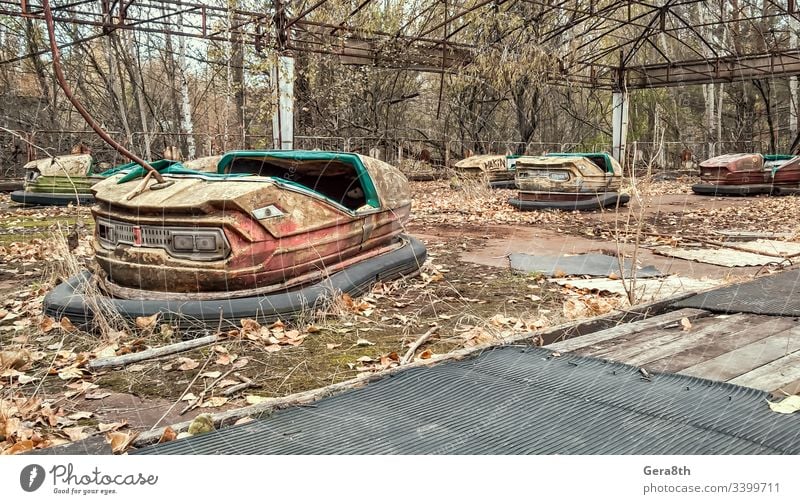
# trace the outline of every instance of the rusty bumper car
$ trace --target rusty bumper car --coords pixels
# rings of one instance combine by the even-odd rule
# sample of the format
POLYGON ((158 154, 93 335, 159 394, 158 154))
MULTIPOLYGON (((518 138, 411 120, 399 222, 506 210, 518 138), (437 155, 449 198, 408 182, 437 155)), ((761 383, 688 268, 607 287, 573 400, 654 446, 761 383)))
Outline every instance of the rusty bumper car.
POLYGON ((321 305, 340 293, 358 295, 375 283, 417 273, 426 257, 426 249, 418 240, 401 234, 411 203, 407 180, 396 168, 373 158, 349 153, 306 151, 238 151, 223 155, 214 174, 191 170, 177 162, 159 171, 172 184, 165 188, 141 190, 143 170, 139 167, 113 176, 95 186, 95 273, 86 272, 61 284, 45 297, 45 313, 54 317, 68 316, 74 323, 89 326, 97 306, 131 318, 158 313, 181 327, 235 325, 244 317, 265 321, 289 318, 321 305), (92 292, 100 292, 100 299, 87 299, 90 285, 92 292))
POLYGON ((513 155, 498 155, 486 154, 471 156, 457 162, 453 167, 456 172, 460 177, 477 179, 483 177, 490 188, 499 189, 512 189, 516 186, 514 177, 516 161, 519 156, 513 155))
POLYGON ((790 155, 732 154, 727 154, 708 159, 700 163, 700 171, 701 183, 692 186, 693 192, 700 195, 719 196, 745 196, 774 193, 779 186, 791 186, 793 180, 796 187, 800 181, 800 171, 798 171, 796 158, 790 155), (786 164, 788 169, 776 178, 776 176, 786 164))
MULTIPOLYGON (((11 192, 12 201, 28 205, 51 206, 66 206, 70 204, 90 205, 96 201, 92 191, 93 185, 117 173, 133 169, 137 165, 129 163, 113 167, 106 163, 99 163, 89 154, 72 154, 30 161, 25 167, 25 177, 22 189, 11 192)), ((184 164, 188 168, 202 171, 215 170, 219 156, 199 158, 184 164), (213 161, 215 165, 209 169, 209 163, 213 161)), ((151 163, 158 168, 166 168, 176 162, 164 159, 151 163)))
POLYGON ((24 166, 25 176, 22 189, 11 192, 12 201, 28 205, 40 205, 65 206, 71 203, 84 205, 94 203, 94 198, 91 192, 91 186, 103 179, 98 172, 98 168, 91 154, 73 154, 35 160, 28 163, 24 166))
POLYGON ((608 153, 555 153, 544 156, 523 156, 516 160, 516 186, 519 190, 517 198, 508 199, 508 203, 517 209, 524 210, 556 209, 567 211, 581 210, 586 211, 623 205, 629 201, 629 195, 619 193, 621 178, 621 167, 608 153))

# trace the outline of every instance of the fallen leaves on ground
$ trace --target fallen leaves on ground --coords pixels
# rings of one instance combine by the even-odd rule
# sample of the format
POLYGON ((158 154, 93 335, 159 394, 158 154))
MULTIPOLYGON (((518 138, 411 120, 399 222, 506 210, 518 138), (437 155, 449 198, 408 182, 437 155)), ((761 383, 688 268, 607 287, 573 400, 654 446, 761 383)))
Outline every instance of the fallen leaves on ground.
POLYGON ((348 364, 358 373, 356 377, 361 377, 368 376, 374 373, 399 366, 400 364, 400 355, 396 352, 391 352, 376 358, 368 356, 362 356, 357 359, 355 364, 348 364))
POLYGON ((275 352, 280 351, 282 347, 296 347, 301 345, 309 333, 307 332, 302 332, 297 329, 289 329, 283 322, 279 320, 267 326, 263 326, 253 319, 244 319, 240 321, 241 329, 237 336, 260 345, 268 352, 275 352))
POLYGON ((625 304, 625 299, 620 297, 604 297, 593 294, 584 294, 566 299, 563 305, 563 315, 568 320, 573 320, 592 317, 602 315, 610 312, 625 304))
MULTIPOLYGON (((30 398, 20 394, 0 398, 0 454, 12 454, 51 447, 70 442, 79 441, 97 433, 104 432, 102 422, 97 428, 75 424, 80 421, 91 418, 93 413, 85 411, 69 413, 62 407, 43 401, 39 398, 30 398)), ((106 426, 107 431, 112 431, 122 427, 125 423, 119 423, 106 426)))

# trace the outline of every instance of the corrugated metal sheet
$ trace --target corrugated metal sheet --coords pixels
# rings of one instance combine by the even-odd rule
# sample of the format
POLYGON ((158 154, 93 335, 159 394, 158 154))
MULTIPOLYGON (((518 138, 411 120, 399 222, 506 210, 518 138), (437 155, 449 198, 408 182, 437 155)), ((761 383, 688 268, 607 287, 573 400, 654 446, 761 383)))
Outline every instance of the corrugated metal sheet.
POLYGON ((748 313, 781 316, 800 316, 800 274, 800 270, 794 270, 770 276, 765 276, 750 282, 736 284, 696 295, 678 302, 673 306, 705 309, 711 311, 726 313, 748 313))
POLYGON ((660 246, 650 249, 655 253, 666 256, 672 257, 709 264, 730 267, 761 266, 768 264, 781 262, 782 258, 772 257, 750 252, 746 252, 730 249, 718 248, 720 249, 706 248, 690 249, 665 246, 660 246))
MULTIPOLYGON (((695 292, 711 288, 720 284, 719 280, 701 280, 677 276, 670 276, 656 279, 636 279, 634 287, 638 302, 647 302, 672 296, 684 292, 695 292)), ((608 292, 626 296, 626 289, 622 279, 597 278, 593 279, 572 279, 560 278, 549 280, 563 286, 567 286, 577 289, 586 289, 599 292, 608 292)), ((629 289, 632 284, 631 280, 625 280, 629 289)))
POLYGON ((655 374, 647 382, 635 367, 589 358, 567 356, 552 358, 548 349, 507 347, 485 353, 471 360, 409 370, 362 388, 319 401, 311 407, 295 407, 251 423, 140 450, 138 454, 755 454, 800 453, 800 435, 796 415, 782 415, 771 412, 761 391, 679 375, 655 374))
POLYGON ((736 242, 736 247, 750 251, 759 254, 769 254, 784 257, 794 257, 800 255, 800 243, 783 241, 758 239, 753 241, 745 242, 736 242))
MULTIPOLYGON (((509 257, 511 268, 518 271, 542 274, 546 276, 583 275, 607 277, 613 274, 621 277, 619 258, 603 254, 592 253, 569 256, 540 256, 522 253, 512 253, 509 257)), ((653 266, 647 266, 636 269, 636 277, 641 278, 662 276, 664 275, 653 266)), ((632 277, 632 265, 630 259, 624 259, 625 277, 632 277)))

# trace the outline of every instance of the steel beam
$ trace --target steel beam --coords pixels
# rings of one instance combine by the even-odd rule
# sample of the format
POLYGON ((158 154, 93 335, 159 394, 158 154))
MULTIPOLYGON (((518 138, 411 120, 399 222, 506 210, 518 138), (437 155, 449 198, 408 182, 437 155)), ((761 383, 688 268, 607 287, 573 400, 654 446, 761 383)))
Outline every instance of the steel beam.
POLYGON ((715 59, 687 61, 678 63, 637 66, 627 67, 629 89, 642 89, 694 84, 706 84, 722 82, 730 82, 766 78, 800 75, 800 50, 793 50, 769 55, 729 56, 715 59))

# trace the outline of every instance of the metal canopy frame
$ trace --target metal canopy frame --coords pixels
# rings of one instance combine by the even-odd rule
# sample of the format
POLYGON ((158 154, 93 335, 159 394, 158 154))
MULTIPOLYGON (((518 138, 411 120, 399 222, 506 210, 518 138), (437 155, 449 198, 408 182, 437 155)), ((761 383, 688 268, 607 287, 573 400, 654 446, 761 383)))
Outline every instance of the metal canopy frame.
MULTIPOLYGON (((550 81, 600 89, 647 88, 731 81, 800 74, 800 55, 789 34, 800 22, 795 0, 418 0, 413 14, 399 29, 392 31, 365 28, 361 21, 373 0, 348 1, 347 15, 336 21, 321 21, 318 14, 325 7, 345 5, 337 0, 264 1, 259 11, 178 0, 60 0, 52 3, 56 25, 99 29, 64 46, 73 45, 119 30, 175 35, 224 42, 235 40, 261 48, 270 47, 284 53, 310 52, 338 56, 344 64, 369 65, 425 72, 456 73, 484 48, 468 39, 477 19, 513 9, 527 13, 525 26, 499 30, 492 42, 498 44, 521 28, 533 30, 538 44, 559 59, 559 69, 550 75, 550 81), (746 33, 757 50, 737 55, 734 38, 746 33), (761 25, 767 19, 779 29, 763 32, 761 25)), ((43 20, 41 0, 0 0, 0 14, 43 20)), ((8 63, 31 56, 25 55, 0 62, 8 63)))

